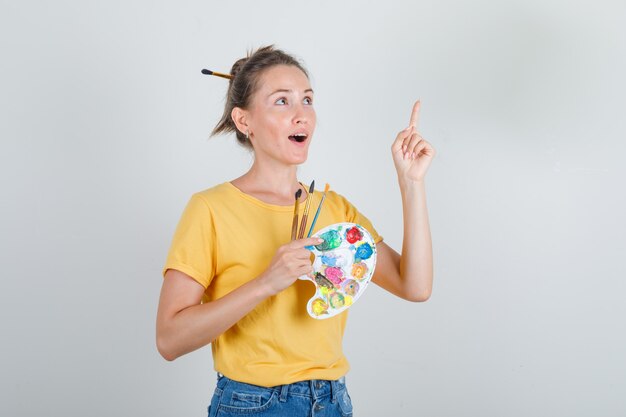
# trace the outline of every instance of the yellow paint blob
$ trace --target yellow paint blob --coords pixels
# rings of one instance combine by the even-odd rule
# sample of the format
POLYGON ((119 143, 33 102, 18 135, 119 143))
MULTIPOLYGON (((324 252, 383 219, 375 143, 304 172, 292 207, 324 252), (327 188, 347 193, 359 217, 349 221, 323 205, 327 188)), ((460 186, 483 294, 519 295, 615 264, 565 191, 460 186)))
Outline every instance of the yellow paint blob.
POLYGON ((327 314, 328 306, 328 305, 323 299, 319 298, 316 298, 312 303, 312 309, 313 313, 317 316, 319 316, 323 314, 327 314))

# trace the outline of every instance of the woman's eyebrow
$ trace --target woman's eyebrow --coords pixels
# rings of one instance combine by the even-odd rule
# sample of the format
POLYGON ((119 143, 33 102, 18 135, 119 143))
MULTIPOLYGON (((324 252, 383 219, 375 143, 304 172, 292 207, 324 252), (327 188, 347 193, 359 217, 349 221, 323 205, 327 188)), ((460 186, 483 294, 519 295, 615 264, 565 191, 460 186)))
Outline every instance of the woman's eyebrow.
MULTIPOLYGON (((287 89, 277 89, 268 95, 267 97, 269 97, 274 94, 282 92, 283 93, 289 93, 293 92, 293 90, 287 89)), ((311 88, 304 90, 304 93, 308 93, 309 92, 314 93, 313 89, 309 89, 311 88)))

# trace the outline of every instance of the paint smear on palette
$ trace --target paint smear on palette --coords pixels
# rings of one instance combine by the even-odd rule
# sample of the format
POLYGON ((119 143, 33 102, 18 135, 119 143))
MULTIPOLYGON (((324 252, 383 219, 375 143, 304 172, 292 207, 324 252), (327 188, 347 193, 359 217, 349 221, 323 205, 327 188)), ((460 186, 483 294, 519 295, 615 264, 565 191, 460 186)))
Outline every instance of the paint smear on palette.
POLYGON ((343 223, 333 224, 322 229, 311 237, 322 237, 324 241, 321 245, 307 247, 315 256, 312 273, 298 278, 315 283, 317 293, 307 302, 307 310, 310 316, 316 319, 326 319, 341 313, 355 303, 367 287, 373 274, 376 262, 376 247, 372 237, 366 229, 356 223, 343 223))

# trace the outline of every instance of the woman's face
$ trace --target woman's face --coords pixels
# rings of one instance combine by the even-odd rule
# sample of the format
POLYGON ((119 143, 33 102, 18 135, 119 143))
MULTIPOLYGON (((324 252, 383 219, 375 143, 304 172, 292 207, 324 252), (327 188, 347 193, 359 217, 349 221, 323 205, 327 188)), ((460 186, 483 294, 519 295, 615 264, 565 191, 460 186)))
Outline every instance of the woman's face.
POLYGON ((307 77, 298 67, 287 65, 277 65, 263 72, 259 81, 259 88, 252 98, 251 103, 247 111, 247 121, 256 157, 269 158, 291 165, 306 162, 310 142, 316 125, 316 115, 313 105, 313 92, 307 77))

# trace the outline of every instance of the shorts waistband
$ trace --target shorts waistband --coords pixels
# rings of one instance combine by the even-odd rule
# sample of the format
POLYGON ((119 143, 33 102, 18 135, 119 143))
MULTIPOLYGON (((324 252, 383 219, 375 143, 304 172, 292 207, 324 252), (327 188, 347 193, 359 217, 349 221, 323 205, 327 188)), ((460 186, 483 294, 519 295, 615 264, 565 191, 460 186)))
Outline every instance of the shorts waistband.
POLYGON ((221 373, 217 372, 218 388, 223 390, 226 386, 230 387, 252 391, 273 390, 279 394, 279 400, 284 403, 289 395, 303 396, 312 398, 313 400, 329 396, 331 397, 331 402, 335 402, 338 394, 345 388, 345 375, 336 380, 330 380, 316 379, 294 382, 295 383, 281 385, 270 387, 265 387, 237 381, 229 378, 221 373))

